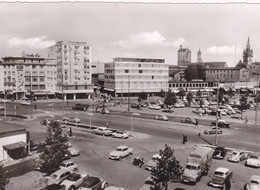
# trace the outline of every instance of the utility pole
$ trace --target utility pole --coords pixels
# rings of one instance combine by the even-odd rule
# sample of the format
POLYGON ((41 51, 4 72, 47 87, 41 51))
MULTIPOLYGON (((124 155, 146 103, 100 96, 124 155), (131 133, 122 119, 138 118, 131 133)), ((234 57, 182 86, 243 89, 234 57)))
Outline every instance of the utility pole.
POLYGON ((255 125, 257 125, 257 116, 258 112, 257 114, 258 110, 259 99, 258 88, 259 84, 258 83, 258 74, 260 73, 257 73, 257 84, 256 97, 256 102, 255 115, 255 125))
POLYGON ((128 111, 130 111, 130 75, 128 75, 128 111))
POLYGON ((219 80, 216 82, 218 82, 217 85, 217 104, 216 119, 216 127, 215 140, 215 144, 217 147, 217 140, 218 126, 218 118, 219 120, 218 116, 219 102, 219 80))

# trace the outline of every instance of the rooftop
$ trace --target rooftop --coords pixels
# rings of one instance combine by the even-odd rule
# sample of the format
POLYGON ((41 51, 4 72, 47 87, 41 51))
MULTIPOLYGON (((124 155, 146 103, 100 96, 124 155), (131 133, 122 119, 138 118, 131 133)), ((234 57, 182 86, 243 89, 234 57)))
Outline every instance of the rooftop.
POLYGON ((117 57, 119 58, 114 58, 113 61, 116 62, 137 62, 148 63, 146 62, 152 63, 150 62, 157 63, 165 63, 165 60, 164 59, 160 59, 144 58, 131 58, 117 57))

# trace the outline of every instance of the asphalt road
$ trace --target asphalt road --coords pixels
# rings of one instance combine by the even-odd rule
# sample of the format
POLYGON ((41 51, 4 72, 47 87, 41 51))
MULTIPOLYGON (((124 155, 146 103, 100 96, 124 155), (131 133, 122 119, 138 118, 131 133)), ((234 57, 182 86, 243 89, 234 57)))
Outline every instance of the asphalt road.
MULTIPOLYGON (((146 177, 149 177, 149 172, 132 164, 133 158, 138 155, 143 156, 146 162, 150 160, 151 156, 156 153, 167 144, 174 148, 176 156, 184 168, 188 153, 192 150, 192 144, 204 143, 197 136, 197 134, 210 126, 205 126, 201 128, 196 128, 192 125, 173 122, 174 118, 170 117, 170 121, 157 121, 153 119, 154 114, 142 114, 139 116, 134 116, 133 121, 133 128, 134 136, 126 140, 118 139, 114 139, 110 137, 97 136, 92 134, 87 130, 83 130, 79 128, 73 128, 73 133, 76 137, 69 140, 80 149, 81 156, 72 158, 80 167, 80 170, 105 179, 111 184, 119 186, 123 186, 130 190, 136 190, 141 187, 146 177), (120 145, 127 145, 134 148, 134 155, 126 158, 120 161, 115 161, 107 159, 110 152, 120 145), (182 145, 182 134, 188 135, 188 144, 182 145)), ((258 136, 260 128, 246 125, 232 125, 231 129, 224 129, 223 135, 218 135, 218 144, 233 148, 244 149, 251 151, 259 151, 259 140, 258 136)), ((236 164, 218 160, 213 160, 209 175, 202 178, 200 182, 195 186, 183 184, 171 184, 169 189, 176 187, 183 187, 186 189, 212 189, 206 185, 210 178, 217 167, 226 167, 234 171, 234 175, 232 181, 232 189, 241 189, 247 180, 251 175, 259 173, 258 169, 248 168, 241 163, 236 164)), ((110 127, 125 130, 130 132, 131 128, 131 119, 128 113, 123 113, 111 112, 110 115, 95 114, 91 118, 92 125, 103 126, 108 122, 110 127)), ((43 141, 45 137, 44 131, 45 127, 39 124, 41 118, 36 120, 18 121, 12 121, 23 126, 30 132, 31 138, 36 141, 43 141)), ((83 123, 90 123, 90 117, 87 112, 82 112, 78 111, 77 114, 83 123)), ((215 142, 215 135, 202 135, 204 138, 213 143, 215 142)), ((76 115, 69 106, 65 107, 66 114, 76 115)), ((42 103, 42 107, 39 103, 38 109, 49 108, 47 104, 42 103)), ((60 105, 54 109, 61 109, 60 105)))

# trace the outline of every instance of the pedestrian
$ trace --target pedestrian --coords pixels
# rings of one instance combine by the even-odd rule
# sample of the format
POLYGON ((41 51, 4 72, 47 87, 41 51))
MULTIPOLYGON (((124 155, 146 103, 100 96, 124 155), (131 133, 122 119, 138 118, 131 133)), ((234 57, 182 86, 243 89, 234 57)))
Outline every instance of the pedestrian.
POLYGON ((248 123, 248 117, 246 116, 245 118, 245 122, 248 123))
POLYGON ((225 190, 230 190, 231 188, 231 179, 229 177, 225 182, 225 190))
POLYGON ((195 125, 198 126, 198 119, 196 119, 195 125))
POLYGON ((183 144, 185 144, 187 140, 187 136, 183 134, 183 144))

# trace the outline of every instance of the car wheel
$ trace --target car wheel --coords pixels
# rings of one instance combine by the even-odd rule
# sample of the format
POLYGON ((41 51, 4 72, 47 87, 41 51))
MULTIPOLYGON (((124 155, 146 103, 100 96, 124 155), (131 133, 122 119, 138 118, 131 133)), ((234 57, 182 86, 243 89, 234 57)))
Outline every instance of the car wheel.
POLYGON ((102 189, 104 189, 108 187, 108 183, 105 183, 102 189))
POLYGON ((113 138, 116 138, 114 137, 116 136, 112 135, 113 138))
POLYGON ((182 121, 181 119, 181 123, 184 123, 183 119, 182 121))
POLYGON ((68 189, 71 190, 76 190, 75 186, 72 186, 68 189))
POLYGON ((102 135, 103 136, 105 136, 104 132, 102 135))
POLYGON ((74 167, 73 172, 77 172, 78 170, 79 169, 75 168, 74 167))
POLYGON ((123 136, 120 138, 123 139, 125 137, 123 136))

